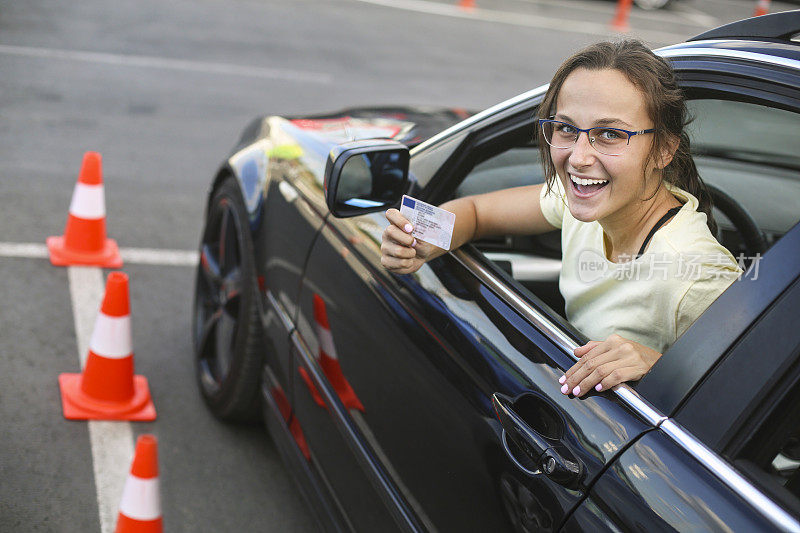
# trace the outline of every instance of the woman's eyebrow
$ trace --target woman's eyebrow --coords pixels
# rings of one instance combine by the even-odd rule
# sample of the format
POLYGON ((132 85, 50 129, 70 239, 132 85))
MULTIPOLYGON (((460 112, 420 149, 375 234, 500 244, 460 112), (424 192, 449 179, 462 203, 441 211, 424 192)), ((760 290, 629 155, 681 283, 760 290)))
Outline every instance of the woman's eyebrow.
POLYGON ((621 119, 615 118, 603 118, 596 121, 596 124, 601 125, 622 125, 632 129, 632 125, 621 119))
MULTIPOLYGON (((608 117, 599 119, 594 122, 594 126, 603 126, 612 125, 623 126, 629 128, 633 128, 633 126, 625 121, 621 119, 608 117)), ((554 117, 554 119, 575 124, 574 120, 570 117, 563 114, 557 113, 554 117)))

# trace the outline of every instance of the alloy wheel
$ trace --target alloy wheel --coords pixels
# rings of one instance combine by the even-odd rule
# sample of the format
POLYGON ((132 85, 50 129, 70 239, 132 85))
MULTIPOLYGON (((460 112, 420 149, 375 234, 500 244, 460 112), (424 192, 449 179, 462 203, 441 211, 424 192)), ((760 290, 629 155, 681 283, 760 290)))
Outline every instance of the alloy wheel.
POLYGON ((201 383, 209 394, 217 393, 231 370, 242 307, 242 264, 240 236, 242 228, 230 202, 223 198, 208 223, 201 246, 197 280, 195 311, 195 338, 201 383))

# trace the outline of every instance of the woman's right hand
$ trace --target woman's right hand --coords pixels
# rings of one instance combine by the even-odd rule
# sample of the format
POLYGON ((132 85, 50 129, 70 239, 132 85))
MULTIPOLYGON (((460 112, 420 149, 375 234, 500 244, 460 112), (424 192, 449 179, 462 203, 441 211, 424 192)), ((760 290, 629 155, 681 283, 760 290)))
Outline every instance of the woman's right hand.
POLYGON ((410 233, 414 230, 408 220, 403 217, 397 209, 389 209, 386 213, 386 217, 390 224, 383 233, 381 247, 381 264, 388 270, 397 274, 407 274, 415 272, 428 260, 436 256, 436 251, 444 251, 428 243, 416 240, 410 233))

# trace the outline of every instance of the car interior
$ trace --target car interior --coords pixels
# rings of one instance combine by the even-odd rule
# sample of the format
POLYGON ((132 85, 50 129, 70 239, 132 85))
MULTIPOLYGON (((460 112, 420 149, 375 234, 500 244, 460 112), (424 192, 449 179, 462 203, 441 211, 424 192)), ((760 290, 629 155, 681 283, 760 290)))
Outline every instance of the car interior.
MULTIPOLYGON (((700 175, 709 187, 714 198, 714 216, 719 228, 717 238, 751 275, 757 275, 758 259, 753 261, 800 220, 800 155, 796 143, 800 136, 800 122, 794 112, 741 101, 714 99, 695 99, 688 102, 693 120, 689 126, 692 149, 700 175)), ((563 317, 564 303, 558 289, 561 253, 560 232, 556 231, 547 234, 526 236, 496 236, 471 243, 484 255, 563 317)), ((510 134, 505 136, 505 146, 484 151, 456 189, 453 198, 524 185, 543 183, 544 179, 536 138, 528 124, 526 135, 510 134)))

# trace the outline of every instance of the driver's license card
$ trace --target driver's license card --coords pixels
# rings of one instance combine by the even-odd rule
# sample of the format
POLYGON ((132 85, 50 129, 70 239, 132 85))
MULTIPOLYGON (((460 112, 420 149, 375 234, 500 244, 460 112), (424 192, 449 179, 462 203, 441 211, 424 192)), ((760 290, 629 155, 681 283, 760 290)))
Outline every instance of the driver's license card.
POLYGON ((414 227, 411 235, 417 239, 424 241, 449 251, 456 217, 453 213, 405 195, 403 195, 400 212, 414 227))

